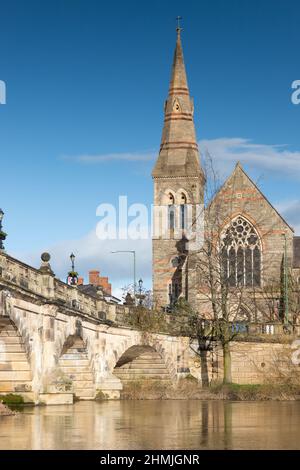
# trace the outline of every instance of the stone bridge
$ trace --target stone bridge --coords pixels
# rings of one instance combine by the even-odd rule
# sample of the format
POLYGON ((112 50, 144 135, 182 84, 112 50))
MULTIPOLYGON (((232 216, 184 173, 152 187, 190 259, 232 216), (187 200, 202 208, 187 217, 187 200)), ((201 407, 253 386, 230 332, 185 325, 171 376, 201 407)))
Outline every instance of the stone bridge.
POLYGON ((148 334, 122 326, 120 318, 129 313, 129 307, 110 303, 101 298, 90 296, 56 278, 48 262, 43 262, 39 270, 21 262, 4 253, 0 253, 0 394, 13 393, 22 395, 26 401, 37 403, 72 403, 74 395, 81 399, 93 399, 98 395, 114 398, 118 398, 125 383, 133 379, 144 377, 175 382, 189 372, 189 339, 184 337, 176 337, 160 334, 148 334))

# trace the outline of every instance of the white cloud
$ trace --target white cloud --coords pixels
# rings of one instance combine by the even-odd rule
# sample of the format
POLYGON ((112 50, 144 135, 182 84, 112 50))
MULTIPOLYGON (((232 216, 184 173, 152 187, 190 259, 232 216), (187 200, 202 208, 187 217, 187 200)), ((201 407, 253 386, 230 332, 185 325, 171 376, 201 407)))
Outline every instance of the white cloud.
POLYGON ((237 161, 248 164, 258 170, 266 170, 295 177, 300 179, 300 151, 292 151, 288 150, 286 145, 276 145, 255 144, 250 139, 239 138, 222 138, 207 140, 200 140, 199 145, 201 153, 209 152, 215 165, 216 165, 218 170, 228 174, 228 163, 236 163, 237 161))
MULTIPOLYGON (((227 174, 229 170, 228 163, 235 163, 238 161, 248 164, 254 167, 258 170, 266 170, 274 172, 279 172, 293 177, 300 178, 300 151, 294 151, 288 150, 288 146, 284 144, 257 144, 248 139, 237 137, 226 137, 214 139, 205 139, 199 141, 199 147, 202 154, 208 151, 211 155, 215 165, 222 173, 227 174)), ((143 151, 141 152, 124 152, 92 155, 88 154, 75 155, 71 156, 66 155, 62 156, 63 159, 84 164, 98 164, 117 161, 138 162, 154 161, 157 156, 157 152, 153 151, 143 151)))
POLYGON ((99 164, 112 161, 142 162, 154 160, 156 155, 155 152, 135 152, 129 153, 116 153, 104 154, 92 155, 86 154, 71 156, 66 155, 62 156, 63 159, 85 164, 99 164))
MULTIPOLYGON (((85 282, 88 283, 88 271, 94 269, 99 270, 101 276, 108 276, 113 286, 113 294, 119 295, 123 287, 133 282, 133 255, 128 253, 112 254, 111 251, 122 250, 136 250, 136 271, 137 280, 142 277, 145 287, 151 287, 151 259, 152 255, 151 246, 151 239, 143 240, 99 240, 96 235, 95 229, 79 239, 63 241, 45 249, 51 254, 51 266, 57 277, 65 280, 70 267, 70 261, 69 256, 72 251, 76 255, 75 262, 75 267, 80 276, 85 277, 85 282)), ((36 253, 28 253, 17 257, 28 264, 39 267, 40 263, 40 254, 36 253)))

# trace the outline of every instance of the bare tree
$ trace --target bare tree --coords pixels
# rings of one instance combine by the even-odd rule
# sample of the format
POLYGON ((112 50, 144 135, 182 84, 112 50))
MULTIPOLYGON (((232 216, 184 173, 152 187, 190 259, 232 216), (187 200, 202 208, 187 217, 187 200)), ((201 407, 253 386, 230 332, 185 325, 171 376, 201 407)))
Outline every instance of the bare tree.
MULTIPOLYGON (((214 168, 211 157, 207 152, 205 170, 207 183, 206 188, 205 200, 206 204, 204 238, 203 245, 198 252, 190 252, 187 257, 190 272, 189 287, 195 294, 191 297, 198 297, 196 305, 193 298, 191 300, 194 307, 189 313, 193 321, 187 323, 196 330, 190 332, 190 336, 196 336, 198 340, 199 355, 205 356, 203 349, 211 347, 211 342, 206 339, 210 338, 219 343, 223 351, 223 384, 232 383, 231 360, 231 351, 230 344, 239 335, 247 331, 250 323, 254 321, 261 322, 274 320, 274 315, 279 315, 278 300, 282 298, 282 294, 278 288, 281 282, 278 271, 277 287, 273 281, 267 278, 262 289, 261 243, 254 227, 241 216, 234 218, 235 210, 233 206, 235 188, 233 184, 228 198, 225 203, 217 196, 220 190, 219 176, 214 168), (230 222, 224 228, 224 219, 230 222)), ((243 213, 242 202, 239 202, 239 212, 243 213)), ((264 236, 268 236, 274 227, 270 227, 270 231, 265 231, 264 236)), ((256 221, 259 225, 261 215, 257 213, 256 221)), ((267 260, 263 266, 267 273, 267 260)), ((205 367, 203 359, 201 367, 205 367)))

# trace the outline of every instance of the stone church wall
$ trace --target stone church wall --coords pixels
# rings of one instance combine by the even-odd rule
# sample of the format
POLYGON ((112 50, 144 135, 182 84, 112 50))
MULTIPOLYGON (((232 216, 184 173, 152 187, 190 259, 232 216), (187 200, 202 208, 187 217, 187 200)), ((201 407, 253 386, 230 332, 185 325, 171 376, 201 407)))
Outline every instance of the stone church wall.
MULTIPOLYGON (((233 383, 242 384, 250 384, 277 383, 284 382, 289 379, 298 375, 300 379, 300 366, 296 364, 297 360, 297 349, 293 347, 291 343, 249 342, 243 342, 237 341, 231 343, 232 373, 232 377, 233 383)), ((223 358, 222 349, 216 347, 213 352, 207 352, 207 366, 209 382, 222 382, 223 376, 223 358)), ((201 382, 205 367, 201 367, 201 359, 191 351, 190 358, 190 367, 191 373, 201 382)))

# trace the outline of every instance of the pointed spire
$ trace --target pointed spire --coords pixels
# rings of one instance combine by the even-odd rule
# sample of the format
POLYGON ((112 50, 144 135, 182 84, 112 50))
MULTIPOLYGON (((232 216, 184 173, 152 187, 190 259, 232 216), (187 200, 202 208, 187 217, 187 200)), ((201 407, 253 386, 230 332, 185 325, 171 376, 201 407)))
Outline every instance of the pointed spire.
POLYGON ((164 125, 159 155, 152 174, 155 177, 182 176, 198 176, 203 174, 200 164, 198 148, 193 117, 193 101, 190 97, 187 80, 182 47, 181 40, 181 29, 178 25, 176 44, 172 69, 168 98, 165 104, 165 112, 164 125))
POLYGON ((177 38, 176 45, 173 62, 171 79, 169 93, 176 93, 176 91, 183 91, 188 92, 188 87, 185 67, 182 47, 181 40, 181 28, 177 27, 177 38))

